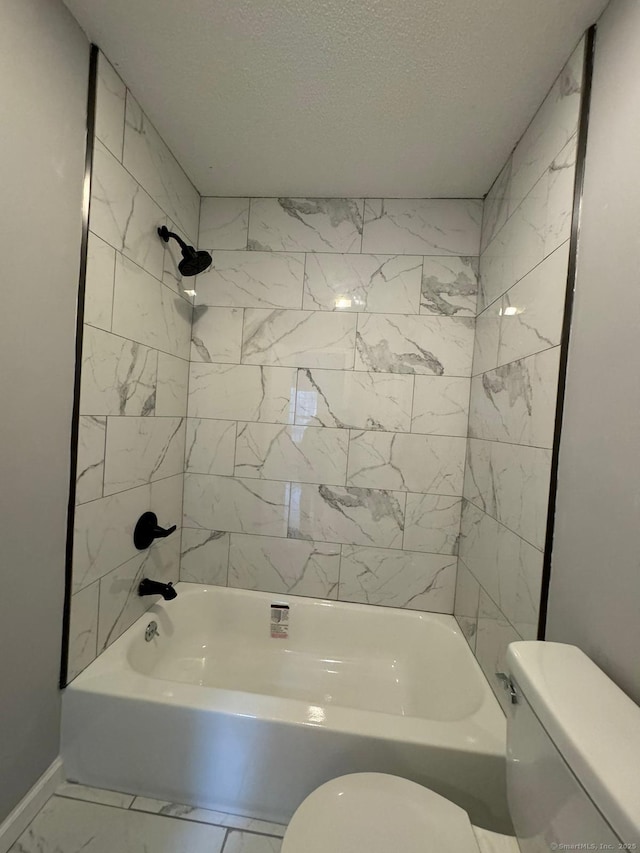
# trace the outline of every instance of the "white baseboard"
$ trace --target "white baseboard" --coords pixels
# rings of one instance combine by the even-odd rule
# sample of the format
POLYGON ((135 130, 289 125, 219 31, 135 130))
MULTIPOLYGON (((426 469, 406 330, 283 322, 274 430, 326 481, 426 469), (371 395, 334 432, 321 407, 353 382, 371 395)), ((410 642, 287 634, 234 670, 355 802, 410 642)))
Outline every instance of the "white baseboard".
POLYGON ((61 783, 65 781, 62 759, 58 756, 51 765, 7 817, 0 825, 0 853, 6 853, 28 826, 46 802, 61 783))

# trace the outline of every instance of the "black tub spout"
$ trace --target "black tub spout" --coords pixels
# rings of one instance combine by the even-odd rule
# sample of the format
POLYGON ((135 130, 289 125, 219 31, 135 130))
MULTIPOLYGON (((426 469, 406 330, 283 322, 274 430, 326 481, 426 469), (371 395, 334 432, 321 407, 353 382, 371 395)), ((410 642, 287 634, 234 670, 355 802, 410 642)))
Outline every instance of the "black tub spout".
POLYGON ((171 600, 176 598, 177 594, 171 582, 167 584, 143 578, 138 587, 138 593, 140 596, 153 595, 161 595, 165 601, 171 600))

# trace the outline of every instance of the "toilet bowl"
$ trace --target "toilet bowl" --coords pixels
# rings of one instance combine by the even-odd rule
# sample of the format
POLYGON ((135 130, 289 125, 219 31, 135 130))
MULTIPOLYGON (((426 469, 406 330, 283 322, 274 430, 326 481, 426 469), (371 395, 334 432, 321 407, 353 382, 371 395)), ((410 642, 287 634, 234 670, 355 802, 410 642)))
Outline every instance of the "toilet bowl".
MULTIPOLYGON (((507 789, 509 808, 522 853, 569 848, 588 843, 591 849, 616 849, 640 843, 640 789, 635 778, 640 761, 640 709, 576 647, 557 643, 523 642, 511 644, 507 652, 508 683, 513 699, 507 725, 507 789)), ((355 773, 330 780, 308 795, 293 815, 283 839, 281 853, 387 853, 394 850, 409 853, 478 853, 478 844, 467 813, 456 804, 415 782, 382 773, 355 773)))
POLYGON ((377 773, 356 773, 333 779, 312 792, 297 809, 284 836, 281 853, 386 853, 396 850, 405 853, 478 853, 478 847, 467 813, 449 800, 418 784, 399 777, 377 773))

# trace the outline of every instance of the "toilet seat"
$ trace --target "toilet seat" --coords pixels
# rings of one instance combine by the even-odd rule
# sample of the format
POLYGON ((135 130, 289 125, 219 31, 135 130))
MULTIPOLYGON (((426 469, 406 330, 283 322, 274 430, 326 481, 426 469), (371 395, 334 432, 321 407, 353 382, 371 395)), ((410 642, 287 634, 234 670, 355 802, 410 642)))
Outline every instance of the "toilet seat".
POLYGON ((297 809, 284 836, 281 853, 386 853, 395 850, 405 853, 478 853, 478 847, 467 813, 454 803, 426 788, 402 778, 380 773, 357 773, 336 778, 324 784, 310 794, 297 809))

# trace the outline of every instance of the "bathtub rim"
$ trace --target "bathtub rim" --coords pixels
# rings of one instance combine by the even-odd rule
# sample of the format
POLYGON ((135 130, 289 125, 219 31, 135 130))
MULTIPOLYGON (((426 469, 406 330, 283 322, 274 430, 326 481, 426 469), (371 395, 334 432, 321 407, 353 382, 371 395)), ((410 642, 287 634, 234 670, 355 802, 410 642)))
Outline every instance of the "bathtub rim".
MULTIPOLYGON (((471 753, 503 757, 506 753, 506 721, 502 709, 453 615, 384 607, 397 618, 406 619, 425 618, 447 628, 453 641, 464 645, 465 652, 477 676, 482 698, 479 708, 469 716, 453 720, 441 720, 344 707, 339 705, 319 706, 297 699, 161 679, 133 669, 128 658, 131 643, 154 617, 172 605, 159 601, 143 614, 63 690, 66 695, 88 693, 177 707, 259 719, 274 723, 315 728, 325 728, 337 732, 419 745, 429 744, 446 749, 462 749, 471 753), (466 727, 466 734, 462 735, 461 728, 466 727)), ((343 609, 380 610, 379 606, 209 585, 180 582, 175 588, 183 597, 213 592, 236 597, 267 598, 285 603, 290 599, 306 601, 312 604, 324 603, 343 609)))

